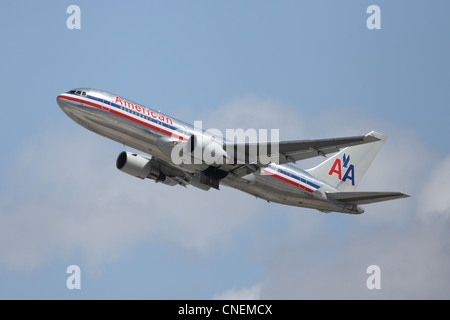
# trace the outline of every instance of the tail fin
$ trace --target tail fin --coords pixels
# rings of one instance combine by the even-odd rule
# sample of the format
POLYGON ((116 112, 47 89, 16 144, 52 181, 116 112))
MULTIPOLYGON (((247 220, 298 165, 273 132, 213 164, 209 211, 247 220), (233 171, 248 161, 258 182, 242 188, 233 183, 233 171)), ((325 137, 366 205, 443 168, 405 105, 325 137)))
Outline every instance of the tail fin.
POLYGON ((315 177, 325 182, 340 191, 353 191, 356 187, 365 173, 385 141, 387 137, 372 130, 367 136, 373 136, 380 139, 374 142, 348 147, 342 150, 330 158, 313 168, 305 170, 315 177))

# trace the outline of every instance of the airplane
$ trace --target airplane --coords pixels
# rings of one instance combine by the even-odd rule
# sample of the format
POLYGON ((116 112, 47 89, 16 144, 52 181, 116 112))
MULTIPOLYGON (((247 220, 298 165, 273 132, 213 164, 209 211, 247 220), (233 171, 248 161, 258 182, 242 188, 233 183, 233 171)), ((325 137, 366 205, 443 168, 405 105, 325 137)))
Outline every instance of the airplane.
POLYGON ((179 185, 184 186, 191 185, 203 190, 218 189, 222 185, 234 188, 268 201, 293 206, 311 208, 327 213, 332 212, 359 214, 364 212, 362 205, 401 198, 410 196, 400 192, 360 192, 354 191, 387 137, 373 130, 365 135, 349 137, 311 140, 283 141, 274 144, 267 142, 240 142, 230 141, 221 136, 215 135, 155 110, 106 91, 88 88, 77 88, 58 95, 57 102, 64 113, 77 123, 91 131, 140 151, 143 155, 128 151, 121 152, 117 157, 116 168, 139 179, 149 179, 172 186, 179 185), (315 167, 305 170, 296 165, 296 161, 329 154, 334 154, 315 167), (259 157, 251 158, 249 153, 256 148, 257 152, 265 149, 270 157, 268 161, 261 161, 259 157), (214 159, 223 161, 210 161, 195 156, 212 147, 214 159), (178 161, 173 154, 178 154, 181 159, 194 159, 194 161, 178 161))

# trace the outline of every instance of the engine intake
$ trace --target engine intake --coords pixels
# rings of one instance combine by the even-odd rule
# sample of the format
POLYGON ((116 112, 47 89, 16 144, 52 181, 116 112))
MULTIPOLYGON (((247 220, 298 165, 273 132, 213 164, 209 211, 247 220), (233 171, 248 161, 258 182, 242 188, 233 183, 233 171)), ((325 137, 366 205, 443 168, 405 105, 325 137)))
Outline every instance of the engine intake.
POLYGON ((151 165, 151 159, 140 155, 124 151, 119 154, 116 163, 116 167, 123 172, 133 176, 141 179, 150 178, 156 180, 161 180, 161 174, 159 170, 155 168, 151 165))

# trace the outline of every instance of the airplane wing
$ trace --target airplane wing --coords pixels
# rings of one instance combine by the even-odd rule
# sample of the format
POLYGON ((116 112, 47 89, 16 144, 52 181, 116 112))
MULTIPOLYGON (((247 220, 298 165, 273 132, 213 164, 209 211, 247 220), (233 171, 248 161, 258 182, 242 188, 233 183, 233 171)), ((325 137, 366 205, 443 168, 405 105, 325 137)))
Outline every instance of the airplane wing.
POLYGON ((234 159, 236 164, 227 169, 240 177, 256 171, 261 165, 251 159, 249 155, 256 150, 258 155, 265 154, 273 158, 277 159, 279 164, 298 161, 318 156, 326 156, 327 154, 334 153, 346 147, 378 141, 379 139, 373 136, 372 132, 364 136, 359 136, 338 138, 310 140, 285 141, 279 142, 278 149, 269 143, 264 143, 254 144, 250 143, 240 144, 226 144, 225 150, 233 150, 234 159))
POLYGON ((288 162, 292 162, 318 156, 326 156, 327 154, 334 153, 343 148, 366 143, 377 141, 380 139, 370 135, 360 136, 343 138, 312 140, 296 141, 282 142, 279 144, 280 164, 288 162))
POLYGON ((328 197, 338 201, 361 205, 379 202, 401 198, 411 197, 409 195, 399 192, 339 192, 335 193, 327 193, 328 197))
MULTIPOLYGON (((232 152, 234 159, 231 163, 227 163, 212 165, 206 170, 198 168, 199 171, 195 170, 188 170, 187 165, 183 168, 177 166, 171 163, 153 157, 157 168, 160 168, 167 178, 167 185, 171 179, 171 184, 178 184, 183 185, 192 184, 199 187, 210 186, 215 188, 219 188, 219 180, 229 173, 242 177, 256 171, 269 163, 261 163, 249 155, 267 155, 278 161, 279 164, 287 163, 318 156, 325 156, 330 153, 334 153, 346 147, 377 141, 380 140, 370 133, 364 136, 311 140, 285 141, 273 146, 269 143, 262 143, 254 144, 248 143, 238 144, 225 144, 224 147, 228 155, 232 152)), ((171 149, 174 144, 166 143, 171 149)))
POLYGON ((251 150, 258 150, 258 154, 264 152, 270 156, 279 156, 279 164, 292 162, 318 156, 325 156, 330 153, 334 153, 346 147, 377 141, 380 140, 369 133, 368 135, 362 136, 326 139, 310 140, 284 141, 278 143, 278 150, 269 143, 263 143, 255 144, 251 143, 226 145, 226 150, 234 149, 234 153, 235 159, 241 160, 244 159, 243 154, 245 154, 245 160, 247 160, 251 150))

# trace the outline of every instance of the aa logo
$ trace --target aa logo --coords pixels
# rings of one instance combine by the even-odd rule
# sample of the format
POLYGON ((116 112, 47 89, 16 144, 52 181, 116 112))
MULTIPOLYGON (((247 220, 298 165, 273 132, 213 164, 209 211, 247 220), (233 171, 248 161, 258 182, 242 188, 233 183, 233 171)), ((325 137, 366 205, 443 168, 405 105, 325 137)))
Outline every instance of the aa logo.
POLYGON ((342 162, 340 158, 336 159, 331 168, 331 169, 328 174, 331 175, 336 174, 338 175, 338 179, 344 182, 347 180, 351 180, 353 187, 355 184, 354 164, 349 164, 350 160, 350 155, 346 156, 345 152, 342 159, 342 162), (344 176, 343 174, 342 174, 344 170, 345 170, 344 176))

